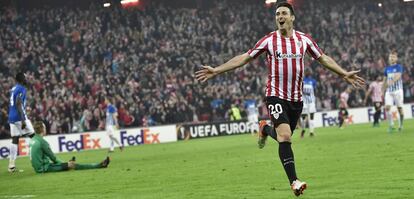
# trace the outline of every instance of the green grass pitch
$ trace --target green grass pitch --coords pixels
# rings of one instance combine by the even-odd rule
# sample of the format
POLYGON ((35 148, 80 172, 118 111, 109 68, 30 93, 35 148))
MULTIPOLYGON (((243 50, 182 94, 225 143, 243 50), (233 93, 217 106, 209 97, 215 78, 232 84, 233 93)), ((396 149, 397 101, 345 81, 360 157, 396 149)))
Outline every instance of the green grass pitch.
MULTIPOLYGON (((24 172, 11 174, 7 172, 7 160, 0 160, 0 198, 137 198, 144 199, 148 198, 161 199, 182 198, 195 199, 203 198, 218 199, 229 199, 296 198, 290 189, 286 176, 279 160, 277 143, 270 139, 264 149, 258 150, 255 137, 250 135, 237 135, 193 140, 166 144, 137 146, 126 148, 124 152, 111 153, 112 162, 107 169, 40 174, 34 173, 27 158, 19 158, 16 163, 24 172)), ((340 131, 337 127, 315 129, 317 133, 314 138, 306 137, 301 140, 297 129, 293 139, 293 146, 298 176, 308 183, 308 188, 300 198, 317 199, 391 199, 414 199, 414 120, 406 120, 403 132, 387 133, 387 123, 382 123, 380 128, 372 128, 370 124, 352 125, 340 131)), ((90 151, 58 154, 59 159, 68 160, 75 154, 79 163, 96 162, 101 161, 107 154, 106 150, 90 151)))

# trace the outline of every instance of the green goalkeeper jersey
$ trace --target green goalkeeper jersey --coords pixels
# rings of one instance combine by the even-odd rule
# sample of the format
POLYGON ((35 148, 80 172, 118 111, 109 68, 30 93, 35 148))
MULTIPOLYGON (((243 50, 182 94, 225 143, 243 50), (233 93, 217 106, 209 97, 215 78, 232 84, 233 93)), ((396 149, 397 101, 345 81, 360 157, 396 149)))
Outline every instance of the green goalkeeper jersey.
POLYGON ((52 163, 61 163, 61 162, 53 153, 50 148, 49 144, 41 135, 37 134, 35 134, 35 136, 31 139, 30 144, 30 158, 32 166, 37 173, 40 173, 47 172, 49 167, 52 163))

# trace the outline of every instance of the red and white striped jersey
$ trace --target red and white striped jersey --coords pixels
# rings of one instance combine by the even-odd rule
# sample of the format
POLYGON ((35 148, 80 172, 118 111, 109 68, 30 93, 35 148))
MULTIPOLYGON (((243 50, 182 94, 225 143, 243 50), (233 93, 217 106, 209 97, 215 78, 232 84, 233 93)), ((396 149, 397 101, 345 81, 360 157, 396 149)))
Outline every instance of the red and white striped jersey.
POLYGON ((281 99, 295 102, 302 101, 302 93, 304 70, 304 60, 305 52, 311 55, 314 59, 318 59, 323 53, 322 51, 310 36, 298 31, 293 30, 293 35, 289 38, 285 38, 277 31, 272 32, 267 35, 258 41, 254 47, 247 52, 254 59, 264 52, 266 52, 267 56, 266 60, 268 68, 268 79, 266 89, 266 96, 275 96, 281 99))
POLYGON ((371 89, 371 98, 373 102, 382 102, 382 98, 383 96, 382 92, 383 82, 374 81, 369 85, 369 89, 371 89))
POLYGON ((340 96, 339 108, 348 108, 348 105, 349 93, 348 93, 345 91, 341 93, 340 96))

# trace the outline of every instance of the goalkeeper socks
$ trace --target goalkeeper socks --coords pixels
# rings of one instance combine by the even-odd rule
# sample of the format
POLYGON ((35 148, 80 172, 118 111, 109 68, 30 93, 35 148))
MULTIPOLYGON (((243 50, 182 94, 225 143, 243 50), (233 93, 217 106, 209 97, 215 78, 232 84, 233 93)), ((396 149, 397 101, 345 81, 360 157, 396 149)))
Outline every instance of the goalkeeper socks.
POLYGON ((297 179, 295 168, 294 157, 290 142, 280 142, 279 145, 279 156, 282 164, 291 184, 293 183, 293 181, 297 179))
POLYGON ((263 130, 263 132, 271 137, 275 140, 277 141, 277 136, 275 131, 271 126, 267 125, 266 125, 263 130))
POLYGON ((75 170, 82 170, 93 169, 102 168, 102 164, 100 163, 96 163, 92 164, 75 164, 75 170))

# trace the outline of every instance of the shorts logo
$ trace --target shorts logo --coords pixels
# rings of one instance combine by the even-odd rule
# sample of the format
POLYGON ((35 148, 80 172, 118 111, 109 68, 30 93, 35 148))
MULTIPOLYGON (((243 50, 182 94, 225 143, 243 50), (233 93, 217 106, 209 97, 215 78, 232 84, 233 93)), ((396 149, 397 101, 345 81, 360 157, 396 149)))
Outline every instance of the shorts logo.
POLYGON ((271 115, 276 119, 278 119, 280 115, 283 111, 282 106, 279 104, 274 104, 276 105, 270 104, 269 103, 268 108, 270 112, 270 116, 271 115))

